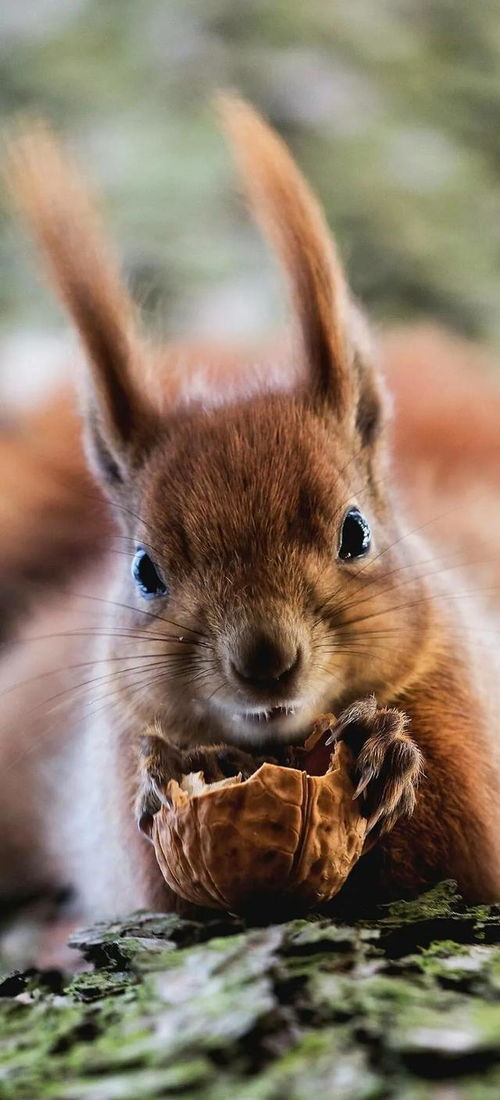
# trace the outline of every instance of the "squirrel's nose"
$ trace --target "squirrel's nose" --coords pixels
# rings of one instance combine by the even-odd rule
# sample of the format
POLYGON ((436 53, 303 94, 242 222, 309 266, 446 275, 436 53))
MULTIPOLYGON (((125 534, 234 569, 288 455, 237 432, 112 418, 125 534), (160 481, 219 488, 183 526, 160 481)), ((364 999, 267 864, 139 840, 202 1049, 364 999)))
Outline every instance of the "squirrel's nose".
POLYGON ((253 685, 272 689, 287 684, 297 672, 301 659, 301 650, 297 645, 274 639, 262 632, 241 640, 232 655, 231 666, 236 678, 248 685, 253 685))

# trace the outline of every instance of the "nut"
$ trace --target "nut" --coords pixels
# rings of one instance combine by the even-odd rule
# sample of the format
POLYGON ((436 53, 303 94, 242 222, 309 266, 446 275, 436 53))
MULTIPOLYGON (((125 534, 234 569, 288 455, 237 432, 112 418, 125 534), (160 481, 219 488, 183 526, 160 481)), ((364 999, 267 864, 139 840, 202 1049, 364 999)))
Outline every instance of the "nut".
POLYGON ((207 785, 201 772, 183 778, 181 785, 172 779, 164 790, 170 805, 163 805, 154 818, 152 837, 158 862, 166 882, 181 897, 198 905, 241 913, 267 908, 289 908, 304 910, 329 900, 339 891, 362 851, 366 830, 366 820, 361 815, 349 774, 352 757, 348 747, 340 742, 330 755, 330 766, 324 775, 309 775, 306 771, 265 763, 245 782, 238 776, 207 785))

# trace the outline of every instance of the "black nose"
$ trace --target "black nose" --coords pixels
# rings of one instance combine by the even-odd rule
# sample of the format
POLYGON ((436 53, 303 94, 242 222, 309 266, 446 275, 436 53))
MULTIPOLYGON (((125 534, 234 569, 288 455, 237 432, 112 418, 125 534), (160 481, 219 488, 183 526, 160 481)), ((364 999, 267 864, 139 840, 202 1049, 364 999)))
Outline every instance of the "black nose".
POLYGON ((262 632, 250 636, 241 640, 232 657, 232 668, 237 678, 246 683, 262 687, 275 688, 279 685, 283 686, 291 681, 299 666, 301 657, 300 648, 293 644, 271 638, 262 632))

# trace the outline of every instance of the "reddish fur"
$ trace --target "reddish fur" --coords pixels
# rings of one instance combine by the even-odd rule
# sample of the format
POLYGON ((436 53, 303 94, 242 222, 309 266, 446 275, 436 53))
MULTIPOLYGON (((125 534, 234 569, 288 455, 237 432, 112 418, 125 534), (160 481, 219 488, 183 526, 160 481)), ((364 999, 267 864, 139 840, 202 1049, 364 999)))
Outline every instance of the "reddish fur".
POLYGON ((383 341, 384 370, 395 404, 393 443, 395 467, 417 523, 427 523, 425 533, 441 546, 450 564, 450 550, 456 552, 456 561, 466 562, 470 575, 476 575, 484 588, 490 587, 489 600, 499 602, 493 587, 500 581, 500 556, 496 551, 500 538, 500 518, 497 503, 500 490, 500 390, 497 364, 482 350, 430 324, 392 331, 383 341))
POLYGON ((90 475, 83 459, 80 419, 76 411, 73 394, 61 393, 28 418, 3 424, 0 434, 0 609, 0 641, 12 630, 49 587, 60 584, 62 579, 70 579, 76 569, 99 553, 99 543, 112 528, 100 489, 90 475))
MULTIPOLYGON (((402 710, 411 717, 410 734, 423 753, 425 770, 412 820, 401 820, 360 863, 353 880, 362 896, 370 879, 373 899, 410 892, 451 874, 468 897, 490 899, 500 895, 498 786, 492 690, 480 684, 461 615, 439 580, 429 579, 428 552, 405 536, 387 474, 383 405, 377 373, 360 337, 346 285, 317 206, 282 143, 246 105, 230 101, 224 110, 257 216, 278 249, 290 280, 302 336, 290 359, 269 354, 259 372, 213 349, 203 349, 203 375, 211 396, 206 403, 197 397, 200 350, 152 352, 137 330, 134 312, 100 241, 83 188, 52 137, 43 129, 18 141, 12 158, 14 189, 47 257, 59 292, 78 325, 90 359, 86 429, 93 464, 125 533, 123 562, 103 552, 101 576, 92 568, 83 582, 95 605, 68 596, 40 612, 32 631, 52 629, 59 639, 37 657, 47 675, 71 683, 70 664, 97 658, 96 670, 119 671, 128 654, 137 662, 137 642, 152 664, 165 650, 162 620, 146 614, 128 576, 129 541, 149 546, 172 585, 171 599, 160 613, 180 625, 168 634, 176 676, 138 688, 132 673, 111 679, 114 704, 108 718, 87 714, 76 691, 64 716, 42 704, 52 692, 32 690, 35 703, 21 724, 25 750, 19 753, 19 702, 7 704, 3 756, 11 775, 4 799, 4 834, 17 806, 27 799, 37 808, 12 850, 35 851, 47 793, 25 794, 38 779, 30 753, 77 754, 62 769, 62 784, 71 789, 70 835, 91 833, 82 857, 67 859, 60 825, 47 830, 54 869, 74 875, 85 907, 100 912, 168 902, 147 842, 136 833, 131 810, 142 780, 136 754, 146 727, 160 718, 165 754, 248 737, 244 718, 234 727, 225 712, 211 707, 207 692, 240 707, 228 665, 243 630, 263 627, 306 653, 296 690, 304 693, 298 720, 280 719, 280 740, 303 737, 317 711, 346 706, 374 691, 379 704, 402 710), (369 513, 380 554, 346 571, 334 561, 340 522, 348 502, 358 500, 369 513), (133 636, 94 641, 82 635, 91 608, 99 628, 133 636), (212 663, 204 689, 201 676, 203 653, 212 663), (190 404, 183 390, 184 369, 195 395, 190 404), (210 650, 195 649, 198 630, 210 643, 210 650), (113 578, 112 607, 105 599, 113 578), (330 652, 332 635, 343 643, 330 652), (230 371, 231 393, 223 392, 230 371)), ((418 408, 401 364, 411 359, 421 393, 423 371, 440 340, 388 344, 389 369, 400 406, 395 446, 418 521, 428 517, 429 488, 438 493, 437 513, 470 486, 473 461, 497 457, 493 416, 476 414, 482 452, 469 428, 478 403, 478 384, 462 380, 463 398, 451 415, 430 378, 425 385, 431 412, 418 408)), ((404 774, 413 768, 400 750, 401 773, 390 774, 391 808, 404 793, 404 774)), ((11 655, 4 676, 19 681, 33 659, 11 655)), ((0 870, 6 888, 12 885, 8 842, 0 870)), ((368 768, 392 740, 374 737, 368 768)), ((29 487, 15 535, 21 539, 31 491, 29 487)), ((84 478, 76 451, 71 480, 84 478)), ((457 395, 453 369, 446 390, 457 395)), ((82 559, 91 552, 85 538, 81 540, 82 559)), ((65 562, 66 538, 57 539, 65 562)))

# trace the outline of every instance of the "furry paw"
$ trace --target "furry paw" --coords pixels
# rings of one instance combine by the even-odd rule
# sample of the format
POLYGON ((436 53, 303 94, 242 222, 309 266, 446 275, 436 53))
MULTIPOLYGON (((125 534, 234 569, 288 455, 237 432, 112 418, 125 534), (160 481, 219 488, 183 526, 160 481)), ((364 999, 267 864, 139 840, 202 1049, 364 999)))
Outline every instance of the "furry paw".
POLYGON ((353 704, 341 714, 331 740, 343 739, 354 753, 354 769, 355 797, 360 797, 363 811, 368 820, 368 832, 372 833, 371 842, 391 829, 400 816, 412 816, 416 803, 416 792, 423 768, 423 757, 418 747, 407 732, 408 718, 400 711, 393 708, 378 708, 374 696, 353 704))
POLYGON ((150 840, 154 815, 158 812, 162 804, 167 804, 164 788, 169 780, 173 778, 180 780, 182 773, 182 752, 161 738, 152 734, 141 737, 139 748, 139 780, 138 791, 135 803, 135 816, 138 827, 150 840))
POLYGON ((135 814, 138 827, 147 837, 151 838, 153 818, 162 805, 169 805, 164 789, 170 779, 181 780, 182 776, 194 772, 202 771, 207 784, 241 773, 245 780, 256 770, 256 762, 250 755, 232 746, 221 745, 184 751, 177 748, 155 733, 142 737, 139 748, 139 789, 135 805, 135 814))

